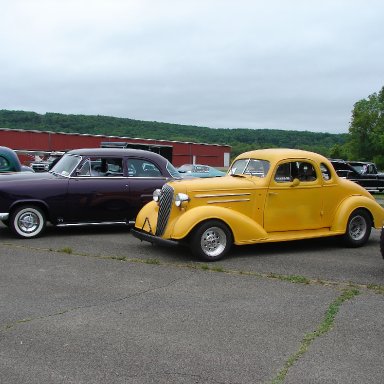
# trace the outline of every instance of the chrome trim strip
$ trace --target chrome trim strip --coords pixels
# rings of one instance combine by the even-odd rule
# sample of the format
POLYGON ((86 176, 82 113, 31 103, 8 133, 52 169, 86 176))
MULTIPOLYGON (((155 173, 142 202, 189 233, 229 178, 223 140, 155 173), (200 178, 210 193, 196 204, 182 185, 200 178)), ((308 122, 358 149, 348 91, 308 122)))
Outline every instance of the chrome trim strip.
POLYGON ((130 225, 135 223, 131 221, 128 222, 128 223, 125 221, 114 221, 112 222, 95 222, 75 223, 71 223, 57 224, 57 227, 71 227, 81 226, 104 225, 114 225, 112 224, 119 225, 123 224, 125 225, 129 224, 130 225))
POLYGON ((208 201, 207 204, 224 203, 241 202, 248 202, 251 200, 249 199, 239 199, 237 200, 218 200, 208 201))
POLYGON ((9 218, 9 213, 0 213, 0 220, 8 220, 9 218))
POLYGON ((226 193, 224 194, 198 194, 194 196, 197 198, 202 198, 219 197, 227 197, 244 196, 248 196, 251 194, 249 193, 226 193))

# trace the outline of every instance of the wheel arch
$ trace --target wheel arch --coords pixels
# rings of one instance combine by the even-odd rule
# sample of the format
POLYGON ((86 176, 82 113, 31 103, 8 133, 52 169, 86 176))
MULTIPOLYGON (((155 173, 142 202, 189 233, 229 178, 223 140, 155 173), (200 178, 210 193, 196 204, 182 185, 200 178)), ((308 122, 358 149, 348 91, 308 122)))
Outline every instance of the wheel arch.
POLYGON ((50 218, 49 210, 47 205, 44 201, 38 200, 24 200, 22 201, 20 200, 13 203, 10 208, 10 214, 16 210, 17 209, 23 206, 34 206, 40 208, 43 212, 45 216, 47 221, 51 221, 51 216, 50 218))
POLYGON ((180 215, 172 224, 171 232, 168 237, 178 240, 187 239, 189 235, 195 231, 198 226, 210 220, 217 220, 222 222, 228 227, 232 234, 234 244, 250 244, 255 242, 259 239, 267 237, 267 234, 262 226, 246 215, 224 207, 214 207, 200 206, 187 211, 180 215))
POLYGON ((233 230, 229 224, 221 218, 214 217, 212 218, 206 218, 198 222, 193 226, 185 237, 184 239, 188 241, 196 231, 199 227, 211 221, 217 221, 221 223, 227 227, 232 236, 232 241, 234 238, 233 230))
POLYGON ((351 214, 358 209, 362 209, 368 213, 371 220, 371 226, 375 228, 379 228, 383 225, 384 217, 384 210, 376 201, 371 199, 364 196, 352 196, 341 203, 337 209, 335 213, 333 222, 331 227, 331 231, 342 233, 346 230, 348 221, 351 214))

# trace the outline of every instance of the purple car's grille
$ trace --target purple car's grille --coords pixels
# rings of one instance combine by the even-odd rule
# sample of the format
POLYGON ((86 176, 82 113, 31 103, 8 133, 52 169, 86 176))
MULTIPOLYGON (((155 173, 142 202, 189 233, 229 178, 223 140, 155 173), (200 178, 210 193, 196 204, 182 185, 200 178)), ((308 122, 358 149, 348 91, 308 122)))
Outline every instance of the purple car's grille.
POLYGON ((159 203, 159 209, 157 226, 156 231, 156 236, 162 236, 165 230, 169 217, 172 205, 174 191, 173 188, 166 184, 162 187, 162 191, 159 203))

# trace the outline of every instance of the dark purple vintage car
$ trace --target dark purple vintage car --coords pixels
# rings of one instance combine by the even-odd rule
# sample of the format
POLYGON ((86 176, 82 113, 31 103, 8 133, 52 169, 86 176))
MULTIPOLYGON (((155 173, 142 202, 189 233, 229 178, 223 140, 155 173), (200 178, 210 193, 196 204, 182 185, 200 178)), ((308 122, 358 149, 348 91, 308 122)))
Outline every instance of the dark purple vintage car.
POLYGON ((171 179, 179 179, 180 175, 170 162, 163 157, 153 152, 133 149, 97 148, 74 150, 67 152, 49 172, 39 173, 0 174, 0 220, 11 229, 14 234, 23 238, 32 238, 41 235, 48 222, 56 226, 87 224, 133 224, 136 215, 143 205, 152 200, 152 192, 171 179))

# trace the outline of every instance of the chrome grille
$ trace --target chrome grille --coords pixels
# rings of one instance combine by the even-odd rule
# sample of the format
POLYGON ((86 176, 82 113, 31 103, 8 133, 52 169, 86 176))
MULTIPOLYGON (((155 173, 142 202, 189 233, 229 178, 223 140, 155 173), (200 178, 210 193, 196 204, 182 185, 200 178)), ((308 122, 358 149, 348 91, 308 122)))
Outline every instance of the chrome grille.
POLYGON ((160 197, 158 219, 156 231, 156 236, 162 236, 165 230, 169 217, 172 205, 174 191, 172 187, 166 184, 162 187, 162 192, 160 197))

